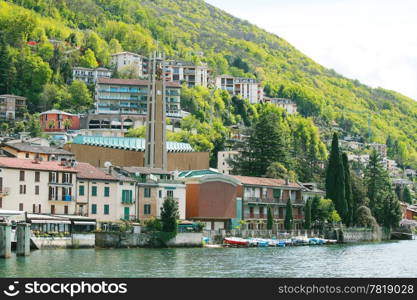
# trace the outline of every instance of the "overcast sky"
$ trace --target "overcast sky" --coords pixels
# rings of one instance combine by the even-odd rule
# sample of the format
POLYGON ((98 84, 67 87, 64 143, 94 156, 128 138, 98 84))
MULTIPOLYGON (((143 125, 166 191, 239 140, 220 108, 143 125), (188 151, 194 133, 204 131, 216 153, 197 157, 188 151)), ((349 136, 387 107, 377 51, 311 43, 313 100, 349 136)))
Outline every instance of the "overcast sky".
POLYGON ((324 66, 330 68, 347 77, 358 80, 373 87, 381 87, 397 91, 417 100, 417 0, 263 0, 205 0, 209 3, 228 12, 233 15, 246 20, 283 38, 312 59, 324 66))

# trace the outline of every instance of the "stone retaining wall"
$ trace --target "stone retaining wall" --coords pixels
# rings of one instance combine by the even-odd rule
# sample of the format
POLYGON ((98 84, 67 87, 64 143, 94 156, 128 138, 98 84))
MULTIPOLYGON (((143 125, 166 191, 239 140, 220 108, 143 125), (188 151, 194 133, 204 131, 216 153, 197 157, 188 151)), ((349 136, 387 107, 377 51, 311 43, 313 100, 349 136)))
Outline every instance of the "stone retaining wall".
POLYGON ((93 248, 95 245, 95 234, 74 234, 69 237, 31 237, 31 244, 32 248, 38 249, 57 248, 93 248))

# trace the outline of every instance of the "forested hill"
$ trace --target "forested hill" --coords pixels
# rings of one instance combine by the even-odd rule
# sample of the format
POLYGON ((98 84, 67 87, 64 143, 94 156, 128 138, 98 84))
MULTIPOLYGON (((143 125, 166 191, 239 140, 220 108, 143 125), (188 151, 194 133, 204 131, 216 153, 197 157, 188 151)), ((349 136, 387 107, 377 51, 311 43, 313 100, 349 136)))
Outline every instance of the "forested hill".
MULTIPOLYGON (((155 40, 159 41, 169 56, 187 60, 207 62, 215 74, 228 73, 237 76, 257 77, 265 83, 266 93, 272 96, 289 97, 297 102, 301 113, 305 116, 312 116, 320 126, 328 127, 335 122, 348 133, 361 135, 367 137, 368 116, 367 112, 371 112, 372 136, 373 141, 384 143, 389 135, 396 146, 396 154, 400 160, 408 162, 417 162, 417 102, 398 93, 379 88, 373 89, 355 80, 348 79, 319 65, 297 50, 283 39, 277 36, 237 18, 200 0, 17 0, 13 1, 0 1, 0 27, 5 28, 10 44, 19 43, 19 38, 23 36, 29 40, 41 41, 46 39, 65 40, 73 33, 72 42, 84 48, 90 48, 98 62, 104 66, 108 65, 111 53, 121 49, 146 54, 155 47, 155 40), (25 20, 21 15, 30 10, 31 19, 36 21, 32 28, 27 28, 25 20)), ((88 59, 84 59, 84 66, 89 64, 88 59)), ((35 99, 37 91, 33 91, 35 99)))

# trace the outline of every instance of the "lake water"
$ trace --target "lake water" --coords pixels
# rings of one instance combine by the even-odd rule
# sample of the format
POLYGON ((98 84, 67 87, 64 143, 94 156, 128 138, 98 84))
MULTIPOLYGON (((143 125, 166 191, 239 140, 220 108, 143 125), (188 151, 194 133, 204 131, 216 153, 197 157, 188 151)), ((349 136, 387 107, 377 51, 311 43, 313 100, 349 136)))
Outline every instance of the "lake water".
POLYGON ((150 249, 86 249, 44 250, 33 251, 28 258, 14 256, 9 259, 0 259, 0 277, 417 277, 417 261, 415 257, 417 250, 417 240, 407 241, 345 245, 313 246, 278 248, 222 248, 218 249, 208 248, 150 249))

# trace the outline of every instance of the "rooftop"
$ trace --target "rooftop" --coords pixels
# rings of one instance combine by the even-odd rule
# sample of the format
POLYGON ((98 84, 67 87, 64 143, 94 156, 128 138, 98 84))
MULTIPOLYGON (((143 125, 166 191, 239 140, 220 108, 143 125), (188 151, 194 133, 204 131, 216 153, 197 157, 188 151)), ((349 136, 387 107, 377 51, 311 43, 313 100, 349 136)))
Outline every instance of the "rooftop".
POLYGON ((168 175, 172 174, 168 171, 164 170, 160 168, 154 168, 138 167, 133 166, 129 167, 123 167, 123 170, 127 171, 129 173, 151 174, 156 174, 168 175))
POLYGON ((51 109, 53 110, 50 110, 40 113, 40 115, 51 114, 59 114, 71 116, 75 116, 77 115, 73 114, 63 111, 55 109, 51 109))
POLYGON ((221 174, 221 173, 214 169, 205 169, 201 170, 195 170, 183 171, 178 174, 178 177, 184 178, 197 177, 209 175, 216 175, 221 174))
POLYGON ((59 155, 63 155, 74 156, 74 154, 68 151, 62 149, 34 144, 23 142, 6 142, 4 145, 23 152, 29 152, 41 154, 47 154, 52 155, 54 154, 59 155))
POLYGON ((66 166, 57 161, 42 161, 36 162, 33 160, 28 159, 24 159, 5 157, 0 157, 0 168, 26 169, 29 170, 53 171, 76 172, 78 171, 75 168, 66 166))
MULTIPOLYGON (((120 85, 141 86, 148 86, 149 82, 148 80, 131 79, 127 79, 107 78, 98 78, 97 81, 98 84, 109 84, 120 85)), ((180 88, 181 86, 179 83, 175 82, 166 82, 166 86, 169 87, 176 88, 180 88)))
POLYGON ((302 187, 297 183, 290 182, 286 183, 286 180, 282 179, 265 178, 257 177, 240 176, 234 175, 236 176, 231 176, 233 177, 240 181, 242 184, 247 185, 269 186, 284 187, 288 187, 301 189, 302 187))
MULTIPOLYGON (((142 138, 111 137, 105 136, 86 136, 78 135, 73 139, 73 143, 76 144, 92 145, 93 146, 113 148, 135 151, 145 151, 145 147, 146 141, 142 138)), ((191 145, 187 143, 167 142, 167 152, 193 152, 191 145)))
POLYGON ((3 94, 1 95, 0 96, 2 98, 14 98, 24 100, 26 100, 26 97, 19 96, 10 94, 3 94))
POLYGON ((88 179, 105 180, 114 181, 118 180, 117 178, 113 176, 108 174, 101 169, 95 167, 89 164, 90 163, 77 162, 75 168, 78 172, 77 174, 77 178, 82 179, 88 179))

